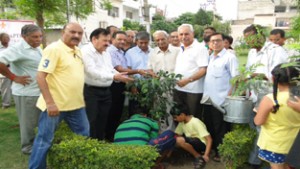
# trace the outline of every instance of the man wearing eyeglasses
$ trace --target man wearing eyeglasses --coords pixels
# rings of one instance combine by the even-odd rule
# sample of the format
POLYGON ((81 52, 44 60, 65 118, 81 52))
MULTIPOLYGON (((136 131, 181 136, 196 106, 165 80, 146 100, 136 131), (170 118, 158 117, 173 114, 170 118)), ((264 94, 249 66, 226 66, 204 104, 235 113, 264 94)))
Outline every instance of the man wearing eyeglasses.
POLYGON ((229 51, 225 49, 224 44, 224 35, 220 33, 214 33, 210 36, 209 43, 212 49, 212 53, 209 58, 209 62, 204 82, 204 90, 203 97, 201 101, 204 105, 204 123, 206 124, 207 128, 213 139, 213 149, 216 153, 213 160, 220 161, 220 157, 217 148, 222 141, 223 137, 229 128, 229 124, 223 120, 223 113, 221 112, 219 107, 224 103, 225 99, 231 92, 231 88, 230 79, 238 74, 238 63, 237 59, 235 55, 229 51))

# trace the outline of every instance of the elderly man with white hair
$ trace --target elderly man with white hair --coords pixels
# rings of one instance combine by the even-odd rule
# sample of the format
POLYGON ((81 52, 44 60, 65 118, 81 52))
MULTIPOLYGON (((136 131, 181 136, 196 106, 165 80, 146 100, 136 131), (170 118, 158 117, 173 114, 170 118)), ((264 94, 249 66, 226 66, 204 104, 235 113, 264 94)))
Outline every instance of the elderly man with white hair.
POLYGON ((148 65, 148 69, 152 70, 155 74, 161 70, 166 71, 173 73, 175 68, 176 59, 178 54, 180 50, 180 48, 174 47, 170 45, 169 44, 168 39, 169 35, 164 30, 159 30, 153 33, 154 42, 156 43, 157 47, 156 47, 150 52, 149 56, 148 65))
MULTIPOLYGON (((153 72, 156 73, 160 71, 160 70, 169 72, 170 73, 174 73, 175 65, 177 56, 180 50, 180 48, 179 47, 175 47, 169 44, 168 39, 169 35, 165 31, 161 30, 157 30, 159 31, 154 32, 153 37, 155 42, 157 46, 150 52, 149 56, 148 65, 148 69, 153 72)), ((170 130, 175 129, 175 126, 173 121, 173 117, 170 115, 164 117, 160 119, 160 128, 162 131, 172 129, 170 130)), ((168 106, 168 113, 170 109, 170 106, 168 106)), ((172 99, 172 97, 170 94, 170 99, 172 99)))
POLYGON ((174 91, 174 101, 176 101, 178 105, 183 105, 188 107, 190 113, 196 117, 202 120, 202 107, 200 104, 200 100, 202 99, 204 82, 204 78, 206 73, 206 69, 208 65, 208 61, 209 55, 207 49, 197 41, 194 37, 194 33, 193 26, 189 24, 183 24, 178 27, 179 38, 181 42, 181 49, 177 57, 175 68, 175 74, 181 74, 183 78, 178 81, 174 91))

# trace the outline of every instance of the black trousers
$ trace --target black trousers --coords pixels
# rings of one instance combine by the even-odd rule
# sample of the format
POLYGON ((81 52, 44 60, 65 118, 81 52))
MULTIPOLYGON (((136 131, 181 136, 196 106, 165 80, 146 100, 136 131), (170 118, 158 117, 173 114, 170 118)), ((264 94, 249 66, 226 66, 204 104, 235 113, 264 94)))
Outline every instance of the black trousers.
POLYGON ((112 106, 111 106, 106 127, 106 134, 105 138, 110 141, 113 141, 115 132, 121 121, 120 122, 123 112, 125 97, 124 90, 125 92, 125 86, 126 84, 121 82, 119 83, 113 82, 110 88, 112 95, 112 106))
POLYGON ((112 101, 111 96, 110 88, 108 87, 96 87, 88 85, 85 84, 84 89, 84 96, 86 107, 87 116, 90 124, 90 137, 100 140, 104 140, 105 136, 105 131, 109 113, 112 101))
POLYGON ((173 92, 173 98, 176 103, 180 106, 187 106, 189 111, 190 111, 190 114, 197 118, 202 120, 203 118, 202 111, 203 113, 203 105, 201 104, 200 103, 203 94, 201 93, 190 93, 179 91, 175 89, 173 92))
POLYGON ((207 129, 211 136, 213 140, 213 143, 212 147, 218 155, 218 151, 217 148, 222 142, 224 136, 230 129, 230 123, 224 121, 222 112, 221 112, 213 106, 211 105, 204 105, 204 113, 203 111, 204 122, 207 128, 207 129))

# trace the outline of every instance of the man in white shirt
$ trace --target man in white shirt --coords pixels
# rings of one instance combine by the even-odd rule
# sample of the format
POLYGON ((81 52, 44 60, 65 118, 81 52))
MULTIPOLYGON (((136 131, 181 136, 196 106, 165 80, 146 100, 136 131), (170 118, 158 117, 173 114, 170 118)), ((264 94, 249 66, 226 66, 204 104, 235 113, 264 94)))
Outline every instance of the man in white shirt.
POLYGON ((117 81, 126 82, 133 80, 124 75, 128 74, 126 72, 120 73, 115 70, 112 64, 110 53, 106 52, 106 49, 109 45, 109 33, 106 29, 98 28, 93 31, 90 36, 90 43, 82 48, 85 76, 84 97, 86 105, 86 110, 88 118, 90 125, 90 136, 99 140, 103 140, 105 136, 105 130, 107 122, 108 116, 112 101, 110 87, 113 81, 117 81))
POLYGON ((300 55, 300 52, 294 49, 289 49, 285 47, 284 47, 286 39, 285 36, 285 31, 281 29, 273 29, 270 33, 269 37, 269 41, 273 42, 273 43, 283 47, 287 53, 289 57, 296 56, 300 55))
POLYGON ((230 95, 231 89, 230 79, 238 74, 238 64, 236 56, 224 47, 224 36, 220 33, 215 33, 210 36, 209 44, 212 48, 213 53, 210 57, 205 78, 204 85, 204 90, 203 97, 201 102, 205 104, 204 107, 204 122, 207 128, 213 139, 213 148, 215 151, 215 156, 213 159, 216 161, 220 161, 220 158, 217 147, 222 143, 222 140, 225 134, 229 129, 230 126, 223 119, 223 113, 221 112, 219 107, 224 103, 226 96, 230 95))
POLYGON ((188 24, 183 24, 178 28, 179 38, 182 44, 181 49, 177 57, 175 68, 175 74, 181 74, 183 78, 178 81, 174 91, 174 100, 180 105, 187 105, 189 110, 191 114, 198 118, 202 119, 200 101, 202 97, 203 91, 204 77, 206 73, 206 68, 208 64, 208 57, 209 57, 207 49, 203 46, 196 40, 194 40, 194 31, 192 25, 188 24))
POLYGON ((216 33, 216 29, 212 27, 205 27, 204 29, 203 36, 203 40, 200 44, 204 46, 208 49, 209 49, 209 44, 208 46, 209 42, 210 36, 215 33, 216 33))
POLYGON ((148 69, 149 69, 155 73, 159 72, 160 70, 167 71, 170 73, 173 73, 175 68, 176 59, 178 54, 180 50, 180 48, 176 47, 174 47, 168 43, 168 36, 169 36, 165 31, 159 30, 155 32, 154 31, 153 37, 155 42, 157 46, 150 52, 149 56, 148 65, 148 69))
MULTIPOLYGON (((155 32, 154 31, 153 36, 154 40, 157 46, 150 52, 149 57, 148 65, 148 69, 154 73, 158 73, 161 70, 170 73, 174 73, 174 72, 176 61, 177 56, 180 50, 180 48, 179 47, 175 47, 170 44, 169 45, 168 39, 169 35, 165 31, 161 30, 159 30, 155 32)), ((160 119, 160 128, 162 131, 171 129, 175 129, 175 126, 173 120, 173 116, 169 115, 167 113, 165 117, 160 119)), ((168 95, 170 100, 172 99, 171 95, 169 93, 168 95)), ((167 112, 171 111, 170 110, 170 106, 168 106, 168 108, 167 112)))
POLYGON ((169 41, 172 46, 176 47, 180 47, 181 43, 180 45, 180 41, 178 37, 178 31, 176 30, 171 32, 170 31, 169 41))

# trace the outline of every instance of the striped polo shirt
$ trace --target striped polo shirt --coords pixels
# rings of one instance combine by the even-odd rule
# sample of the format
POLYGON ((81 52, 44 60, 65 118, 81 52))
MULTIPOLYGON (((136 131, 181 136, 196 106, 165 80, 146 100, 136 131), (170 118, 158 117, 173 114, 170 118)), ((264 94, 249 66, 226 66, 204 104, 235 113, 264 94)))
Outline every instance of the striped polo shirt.
POLYGON ((118 144, 143 145, 147 145, 150 140, 150 139, 155 138, 159 135, 158 134, 159 127, 157 122, 151 119, 139 114, 134 114, 136 115, 131 116, 131 118, 125 121, 121 124, 119 126, 116 131, 114 138, 114 142, 118 144))

